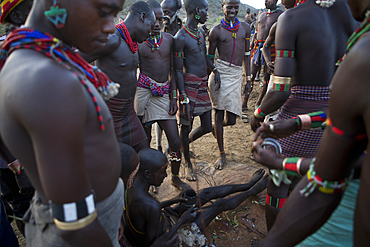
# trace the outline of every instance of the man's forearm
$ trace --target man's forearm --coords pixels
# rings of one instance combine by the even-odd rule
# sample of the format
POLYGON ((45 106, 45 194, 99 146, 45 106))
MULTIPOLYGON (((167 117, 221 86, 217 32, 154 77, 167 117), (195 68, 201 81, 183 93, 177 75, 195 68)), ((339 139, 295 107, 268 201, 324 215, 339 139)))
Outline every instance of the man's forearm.
POLYGON ((176 81, 177 87, 180 93, 181 94, 185 94, 184 78, 183 73, 184 72, 178 71, 175 72, 176 76, 176 81))
POLYGON ((290 92, 284 92, 272 90, 270 90, 266 95, 262 103, 260 108, 263 113, 267 115, 268 114, 273 112, 277 110, 286 102, 290 95, 290 92))
POLYGON ((307 176, 304 176, 295 188, 279 214, 276 221, 262 245, 263 246, 285 247, 294 246, 319 229, 327 220, 338 205, 341 199, 341 194, 324 194, 317 190, 307 197, 300 196, 300 190, 304 188, 308 183, 307 176))

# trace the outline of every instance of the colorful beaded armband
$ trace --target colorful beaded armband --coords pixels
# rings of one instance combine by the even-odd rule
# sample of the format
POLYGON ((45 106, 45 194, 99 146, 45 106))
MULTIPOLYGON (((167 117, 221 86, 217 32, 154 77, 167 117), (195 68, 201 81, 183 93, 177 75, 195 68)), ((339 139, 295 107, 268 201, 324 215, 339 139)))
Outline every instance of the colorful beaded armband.
POLYGON ((326 124, 325 125, 326 118, 326 114, 322 111, 317 111, 319 112, 307 113, 309 114, 298 115, 298 117, 293 117, 293 119, 296 119, 297 123, 297 130, 321 130, 325 128, 326 124))
POLYGON ((301 177, 300 168, 303 158, 295 157, 288 157, 283 160, 283 169, 287 175, 292 176, 301 177))
POLYGON ((342 130, 337 127, 333 126, 330 118, 327 118, 326 122, 326 126, 327 126, 331 127, 332 131, 338 135, 341 136, 351 139, 355 140, 356 141, 362 140, 368 137, 366 133, 362 134, 356 134, 358 135, 352 134, 350 134, 346 133, 342 130))
POLYGON ((263 47, 266 48, 270 48, 270 44, 269 46, 266 42, 263 47))
POLYGON ((177 90, 172 90, 172 93, 170 95, 170 100, 175 99, 177 99, 177 90))
POLYGON ((183 58, 184 58, 184 52, 174 52, 174 57, 183 58))
POLYGON ((266 114, 262 112, 260 108, 262 107, 260 106, 255 110, 254 115, 255 117, 261 119, 265 117, 266 115, 266 114))
MULTIPOLYGON (((325 194, 334 194, 343 192, 348 185, 349 181, 349 179, 347 178, 337 181, 327 181, 323 180, 320 176, 317 175, 314 169, 314 163, 315 159, 313 159, 311 163, 309 171, 307 173, 307 177, 309 182, 306 186, 305 188, 300 191, 301 196, 307 197, 314 192, 314 190, 318 188, 320 192, 324 193, 325 194)), ((353 174, 352 172, 351 176, 351 178, 353 174)))
POLYGON ((273 76, 273 85, 272 89, 276 91, 285 92, 290 92, 291 90, 291 77, 287 77, 273 76))
POLYGON ((19 162, 17 158, 16 160, 8 164, 9 169, 15 174, 20 174, 24 168, 22 166, 19 162))
POLYGON ((294 51, 286 50, 276 50, 276 57, 294 58, 294 53, 295 53, 294 51))
POLYGON ((251 76, 247 76, 247 81, 251 81, 251 76))
POLYGON ((180 104, 188 104, 190 101, 186 94, 181 94, 180 97, 180 104))
POLYGON ((270 206, 276 208, 282 208, 284 205, 287 199, 288 198, 279 198, 273 197, 269 195, 266 192, 266 203, 270 206))

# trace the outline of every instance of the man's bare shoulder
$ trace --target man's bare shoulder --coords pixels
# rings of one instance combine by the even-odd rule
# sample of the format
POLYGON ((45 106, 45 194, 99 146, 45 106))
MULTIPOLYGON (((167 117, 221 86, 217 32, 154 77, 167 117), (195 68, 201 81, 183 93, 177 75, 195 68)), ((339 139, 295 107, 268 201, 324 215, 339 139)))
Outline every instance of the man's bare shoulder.
POLYGON ((136 197, 135 197, 130 206, 132 207, 130 208, 137 208, 140 213, 148 215, 152 215, 155 213, 159 213, 161 208, 160 207, 160 203, 155 199, 149 195, 144 196, 136 197))
MULTIPOLYGON (((4 82, 1 88, 5 89, 4 93, 12 94, 18 97, 13 97, 13 99, 20 98, 25 102, 28 102, 27 107, 37 107, 55 104, 59 104, 68 105, 70 101, 77 103, 81 103, 84 99, 81 84, 78 79, 73 73, 62 66, 52 59, 32 50, 17 50, 11 54, 0 74, 2 82, 4 82)), ((10 98, 9 103, 15 106, 19 105, 16 100, 13 102, 10 98)))
POLYGON ((172 34, 164 32, 162 32, 163 36, 163 38, 171 42, 172 43, 174 39, 174 36, 173 38, 172 34))
POLYGON ((251 28, 249 24, 245 22, 241 22, 241 26, 242 26, 245 31, 246 29, 246 32, 250 32, 251 28))

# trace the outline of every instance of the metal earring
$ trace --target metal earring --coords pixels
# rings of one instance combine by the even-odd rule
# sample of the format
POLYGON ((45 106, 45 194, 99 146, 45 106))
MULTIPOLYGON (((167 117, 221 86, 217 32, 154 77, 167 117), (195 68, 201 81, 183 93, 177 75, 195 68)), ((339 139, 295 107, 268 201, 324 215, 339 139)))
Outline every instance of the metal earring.
POLYGON ((51 6, 50 10, 45 11, 44 14, 49 21, 58 29, 63 28, 65 25, 67 14, 67 10, 63 8, 59 8, 59 7, 57 4, 57 0, 53 0, 53 6, 51 6))

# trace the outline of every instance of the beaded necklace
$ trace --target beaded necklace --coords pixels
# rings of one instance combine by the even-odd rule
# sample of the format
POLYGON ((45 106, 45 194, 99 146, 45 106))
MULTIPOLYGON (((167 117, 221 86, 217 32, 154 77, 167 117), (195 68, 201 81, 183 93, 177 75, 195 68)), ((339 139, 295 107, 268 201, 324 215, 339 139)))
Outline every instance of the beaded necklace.
POLYGON ((332 6, 335 2, 335 0, 317 0, 314 2, 320 6, 320 7, 324 8, 328 8, 332 6))
POLYGON ((136 53, 138 49, 138 43, 133 41, 132 40, 129 32, 124 22, 123 21, 115 25, 116 28, 120 33, 122 37, 126 42, 129 46, 131 51, 134 53, 136 53))
POLYGON ((237 38, 236 34, 240 26, 240 22, 237 17, 236 19, 235 17, 235 21, 234 25, 232 21, 228 22, 228 20, 224 20, 226 19, 224 17, 221 21, 221 26, 225 29, 231 32, 232 32, 233 44, 233 49, 232 56, 229 65, 230 67, 231 65, 234 57, 236 45, 236 38, 237 38))
POLYGON ((11 32, 4 42, 1 50, 0 63, 0 69, 2 68, 6 60, 13 51, 19 49, 30 49, 41 53, 50 58, 52 58, 65 68, 73 72, 84 86, 90 95, 95 105, 101 130, 105 129, 100 107, 98 104, 96 97, 86 83, 85 81, 86 77, 102 94, 107 93, 114 96, 118 91, 117 86, 102 72, 88 63, 77 53, 71 48, 58 39, 47 33, 43 33, 29 28, 20 28, 11 32), (75 72, 77 68, 80 73, 75 72))
POLYGON ((161 31, 158 35, 153 36, 149 36, 149 37, 145 42, 146 45, 150 48, 151 48, 152 52, 160 50, 160 46, 163 40, 163 36, 161 31))
POLYGON ((347 43, 347 46, 346 53, 336 64, 336 65, 340 65, 346 55, 362 35, 363 34, 368 31, 370 30, 370 10, 368 10, 365 15, 365 17, 363 21, 359 27, 354 31, 350 37, 347 43))
POLYGON ((201 42, 202 35, 200 29, 196 28, 194 29, 187 25, 184 25, 183 27, 185 30, 190 36, 198 41, 198 45, 201 45, 202 44, 202 40, 201 42))
POLYGON ((297 0, 294 6, 295 7, 305 2, 307 0, 297 0))
POLYGON ((268 9, 267 8, 265 12, 267 15, 268 16, 278 11, 278 8, 277 8, 274 10, 268 9))

